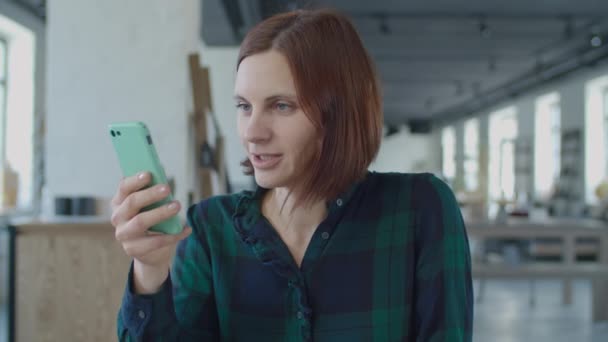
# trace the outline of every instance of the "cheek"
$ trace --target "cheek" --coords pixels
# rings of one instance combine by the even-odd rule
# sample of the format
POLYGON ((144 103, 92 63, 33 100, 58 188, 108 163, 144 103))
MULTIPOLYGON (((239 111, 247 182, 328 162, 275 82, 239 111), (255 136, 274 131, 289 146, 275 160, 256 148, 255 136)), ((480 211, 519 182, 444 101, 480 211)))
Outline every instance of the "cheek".
POLYGON ((321 150, 321 145, 319 139, 315 135, 307 134, 309 135, 297 137, 299 138, 295 145, 297 149, 297 158, 303 162, 308 162, 310 158, 313 158, 317 152, 321 150))
POLYGON ((244 122, 243 121, 241 118, 238 118, 237 121, 237 133, 240 141, 244 148, 245 147, 247 146, 247 142, 245 138, 244 122))

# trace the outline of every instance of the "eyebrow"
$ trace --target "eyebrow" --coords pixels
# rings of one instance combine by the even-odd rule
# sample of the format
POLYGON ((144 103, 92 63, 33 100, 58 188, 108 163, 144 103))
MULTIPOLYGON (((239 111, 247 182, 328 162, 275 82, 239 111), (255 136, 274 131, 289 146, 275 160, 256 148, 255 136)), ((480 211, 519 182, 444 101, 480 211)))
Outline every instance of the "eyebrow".
MULTIPOLYGON (((298 98, 294 95, 290 94, 274 94, 265 98, 265 102, 270 102, 275 101, 281 99, 287 99, 293 101, 294 101, 298 98)), ((241 100, 247 102, 246 98, 240 95, 236 94, 234 97, 235 100, 241 100)))

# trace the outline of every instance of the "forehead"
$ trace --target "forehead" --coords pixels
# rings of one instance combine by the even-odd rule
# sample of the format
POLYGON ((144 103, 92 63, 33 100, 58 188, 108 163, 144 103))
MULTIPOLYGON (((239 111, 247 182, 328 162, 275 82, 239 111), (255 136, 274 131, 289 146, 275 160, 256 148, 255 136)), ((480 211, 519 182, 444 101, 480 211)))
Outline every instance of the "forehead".
POLYGON ((289 66, 287 59, 280 53, 274 50, 263 52, 249 56, 242 61, 236 76, 235 89, 235 94, 248 98, 264 97, 276 93, 290 93, 295 95, 295 84, 289 66))

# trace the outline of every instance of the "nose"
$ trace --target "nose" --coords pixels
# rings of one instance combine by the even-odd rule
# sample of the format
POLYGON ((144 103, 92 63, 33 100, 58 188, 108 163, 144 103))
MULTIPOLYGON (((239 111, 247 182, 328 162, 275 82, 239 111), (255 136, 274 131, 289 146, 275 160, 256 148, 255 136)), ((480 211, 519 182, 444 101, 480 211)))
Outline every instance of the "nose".
POLYGON ((270 127, 267 116, 261 111, 257 111, 253 110, 246 124, 245 133, 245 137, 248 142, 253 143, 261 143, 270 140, 272 135, 272 131, 270 127))

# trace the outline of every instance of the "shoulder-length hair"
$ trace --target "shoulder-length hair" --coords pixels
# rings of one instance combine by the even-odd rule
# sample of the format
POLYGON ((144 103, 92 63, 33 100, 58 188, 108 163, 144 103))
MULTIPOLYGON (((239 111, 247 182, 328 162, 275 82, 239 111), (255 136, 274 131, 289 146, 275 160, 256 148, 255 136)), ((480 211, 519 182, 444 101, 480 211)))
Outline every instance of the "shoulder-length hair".
MULTIPOLYGON (((283 54, 288 61, 296 89, 299 105, 310 120, 320 131, 323 143, 302 181, 299 203, 333 199, 355 182, 363 178, 377 154, 381 143, 383 118, 380 85, 372 62, 349 18, 330 10, 298 10, 273 16, 258 24, 248 32, 241 45, 237 65, 237 71, 242 61, 249 56, 273 49, 283 54)), ((250 160, 246 159, 242 164, 249 175, 255 173, 250 160)))

